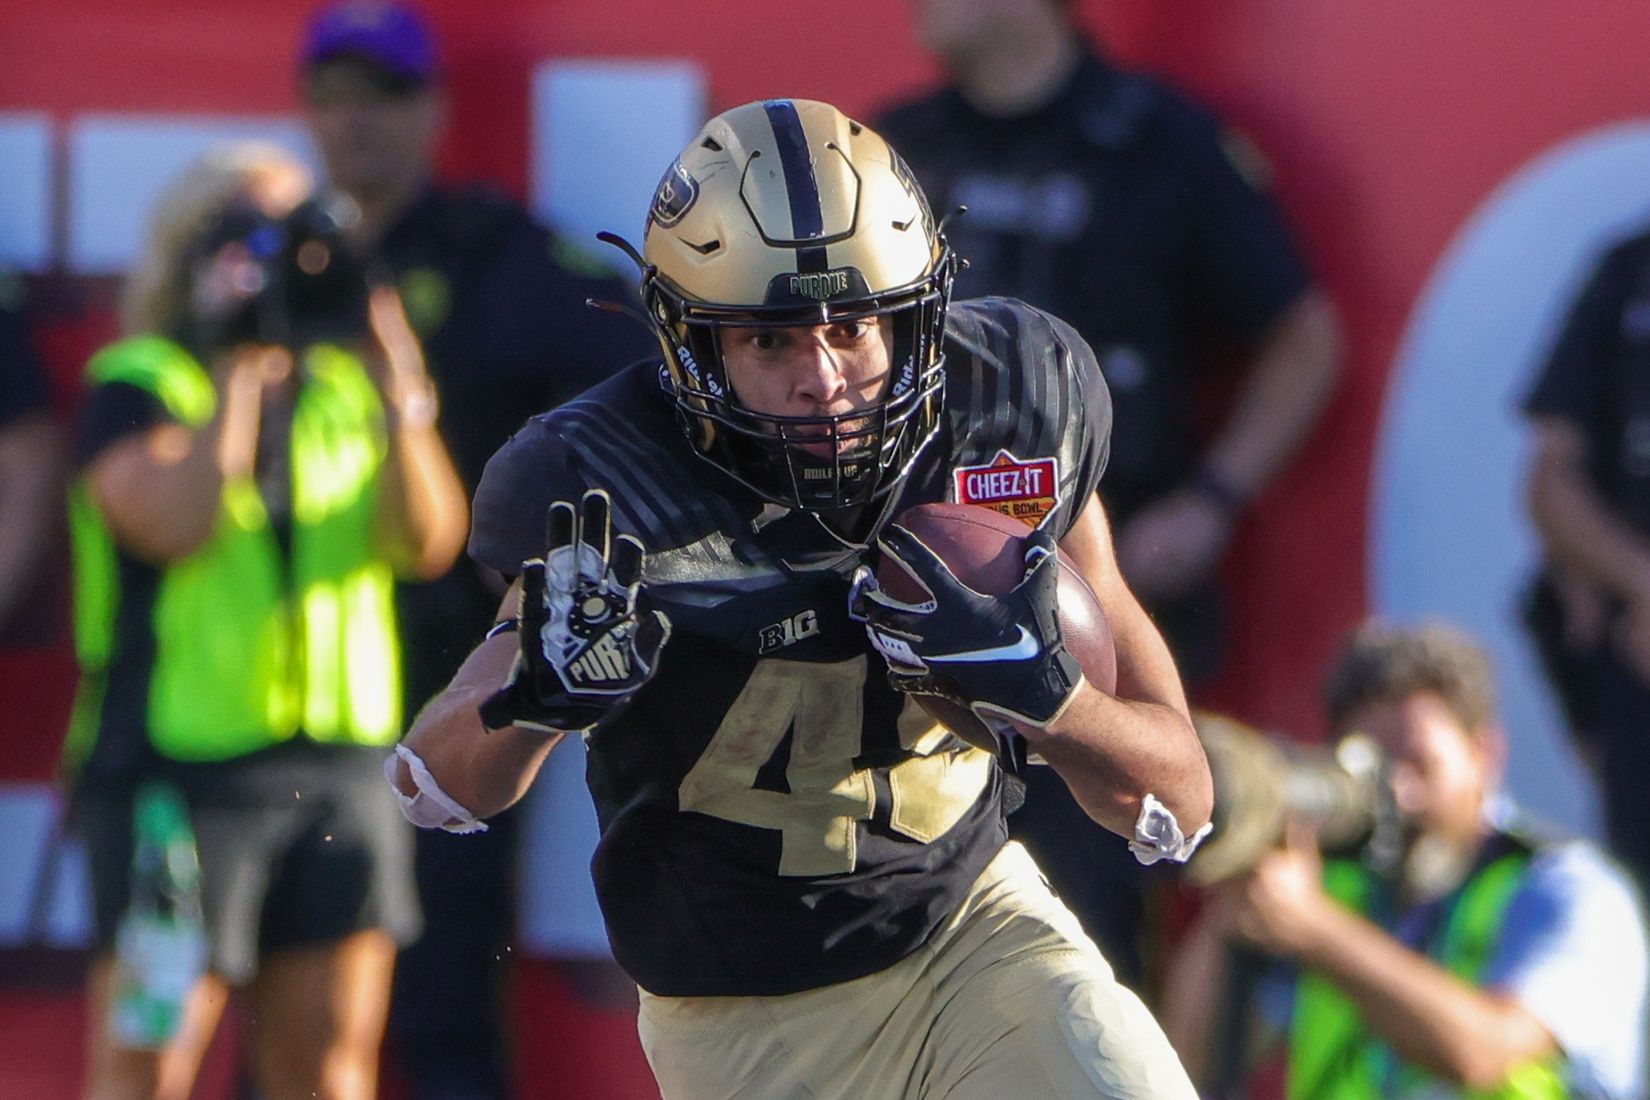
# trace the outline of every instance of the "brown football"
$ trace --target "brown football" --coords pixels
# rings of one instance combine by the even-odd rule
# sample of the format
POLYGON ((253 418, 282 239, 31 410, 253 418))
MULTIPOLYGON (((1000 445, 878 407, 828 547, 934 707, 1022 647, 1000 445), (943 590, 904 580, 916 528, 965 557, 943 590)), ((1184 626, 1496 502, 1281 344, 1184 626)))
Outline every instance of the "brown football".
MULTIPOLYGON (((939 557, 964 584, 986 595, 1003 595, 1019 584, 1024 574, 1024 539, 1030 529, 1021 521, 982 506, 942 502, 918 505, 900 514, 894 521, 914 534, 939 557)), ((1109 693, 1116 689, 1116 663, 1110 627, 1090 587, 1064 552, 1059 552, 1058 611, 1064 642, 1091 684, 1109 693)), ((996 739, 971 711, 935 696, 916 696, 928 713, 969 743, 992 749, 996 739)), ((886 556, 879 563, 875 574, 880 587, 894 598, 907 602, 919 602, 929 596, 901 566, 886 556)))

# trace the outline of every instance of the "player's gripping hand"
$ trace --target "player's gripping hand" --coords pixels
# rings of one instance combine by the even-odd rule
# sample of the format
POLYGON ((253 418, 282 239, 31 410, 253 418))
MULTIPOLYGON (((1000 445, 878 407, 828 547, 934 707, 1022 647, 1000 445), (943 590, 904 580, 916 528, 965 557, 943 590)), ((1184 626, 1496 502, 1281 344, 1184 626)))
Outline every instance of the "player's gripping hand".
POLYGON ((899 562, 932 597, 919 604, 902 603, 878 588, 869 570, 861 570, 851 596, 851 613, 864 621, 873 643, 889 662, 889 680, 897 689, 915 694, 936 695, 962 702, 983 719, 1012 719, 1039 729, 1055 721, 1083 682, 1081 666, 1064 645, 1056 605, 1059 564, 1054 540, 1047 532, 1035 531, 1026 537, 1025 572, 1019 584, 1004 596, 987 596, 965 585, 933 551, 905 528, 891 524, 879 539, 879 550, 899 562))
POLYGON ((558 501, 549 508, 546 556, 523 562, 521 607, 517 623, 520 647, 507 683, 483 703, 479 712, 488 730, 509 726, 546 732, 591 732, 619 711, 654 674, 671 626, 663 613, 648 608, 640 579, 644 555, 641 543, 630 535, 611 536, 610 499, 604 490, 588 490, 576 510, 572 502, 558 501))

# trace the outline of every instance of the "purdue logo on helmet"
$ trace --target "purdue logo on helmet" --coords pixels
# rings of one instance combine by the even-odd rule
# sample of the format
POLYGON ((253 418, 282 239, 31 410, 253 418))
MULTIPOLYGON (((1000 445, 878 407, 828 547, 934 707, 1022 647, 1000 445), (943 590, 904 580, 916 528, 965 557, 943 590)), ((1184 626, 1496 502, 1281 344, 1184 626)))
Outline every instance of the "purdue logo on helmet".
POLYGON ((650 212, 650 220, 664 226, 673 226, 684 217, 697 199, 699 191, 697 181, 685 171, 678 159, 667 171, 656 189, 650 212))
POLYGON ((942 330, 956 263, 906 165, 879 135, 825 103, 800 100, 771 100, 747 104, 711 119, 665 174, 653 199, 644 237, 642 297, 665 350, 667 373, 681 419, 701 455, 768 499, 791 507, 822 510, 851 508, 883 497, 903 479, 918 451, 936 430, 943 397, 942 330), (872 406, 839 416, 789 417, 758 413, 739 404, 722 361, 718 331, 724 325, 814 325, 886 316, 891 339, 891 380, 885 393, 872 406), (797 441, 817 441, 822 433, 853 443, 824 456, 797 441))

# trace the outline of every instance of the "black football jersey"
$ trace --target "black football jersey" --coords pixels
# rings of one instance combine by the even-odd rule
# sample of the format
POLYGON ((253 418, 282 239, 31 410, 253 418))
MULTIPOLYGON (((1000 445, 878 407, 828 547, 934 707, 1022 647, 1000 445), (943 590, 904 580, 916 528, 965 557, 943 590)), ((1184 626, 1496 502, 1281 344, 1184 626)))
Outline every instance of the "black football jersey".
MULTIPOLYGON (((646 546, 646 591, 674 625, 657 673, 619 720, 590 738, 587 777, 602 829, 592 873, 616 958, 643 988, 662 995, 777 995, 852 979, 889 966, 921 945, 951 913, 1006 838, 1002 775, 993 756, 963 744, 886 684, 884 662, 846 612, 850 577, 867 552, 838 541, 810 514, 767 504, 692 451, 655 366, 628 369, 572 403, 533 419, 490 461, 475 501, 471 554, 506 575, 542 551, 547 507, 596 486, 610 491, 615 526, 646 546)), ((946 413, 893 508, 946 499, 992 507, 1062 535, 1093 494, 1107 455, 1111 404, 1091 351, 1068 326, 1015 300, 989 299, 953 305, 946 338, 946 413)))

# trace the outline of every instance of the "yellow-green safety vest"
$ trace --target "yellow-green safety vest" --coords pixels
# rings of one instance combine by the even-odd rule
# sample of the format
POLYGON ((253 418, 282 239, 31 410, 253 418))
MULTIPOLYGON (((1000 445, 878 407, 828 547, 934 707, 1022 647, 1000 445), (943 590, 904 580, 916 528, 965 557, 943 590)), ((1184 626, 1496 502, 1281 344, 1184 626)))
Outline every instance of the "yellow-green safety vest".
MULTIPOLYGON (((1299 979, 1291 1025, 1286 1100, 1376 1100, 1460 1097, 1469 1100, 1561 1100, 1567 1096, 1561 1059, 1536 1060, 1516 1067, 1502 1084, 1491 1089, 1471 1090, 1455 1088, 1415 1066, 1401 1062, 1387 1043, 1367 1033, 1357 1006, 1327 979, 1309 971, 1299 979)), ((1464 981, 1478 983, 1498 941, 1508 905, 1523 880, 1531 855, 1522 849, 1498 857, 1475 872, 1459 890, 1443 919, 1443 934, 1434 960, 1464 981)), ((1330 860, 1324 866, 1324 889, 1351 910, 1368 915, 1374 891, 1373 876, 1355 860, 1330 860)))
MULTIPOLYGON (((147 703, 147 730, 155 750, 178 761, 225 761, 304 735, 319 742, 388 745, 400 732, 400 659, 391 568, 374 546, 374 517, 387 440, 382 402, 360 359, 336 347, 321 345, 306 351, 290 436, 293 517, 290 554, 283 552, 258 489, 250 476, 225 481, 214 534, 189 556, 162 566, 151 618, 155 649, 147 703)), ((76 764, 88 752, 97 731, 105 670, 117 659, 115 625, 121 598, 114 542, 82 478, 70 490, 76 648, 82 675, 67 755, 76 764)), ((198 428, 214 415, 218 397, 206 369, 182 346, 158 336, 138 336, 115 343, 96 354, 87 366, 88 387, 122 381, 153 393, 181 424, 198 428)))

